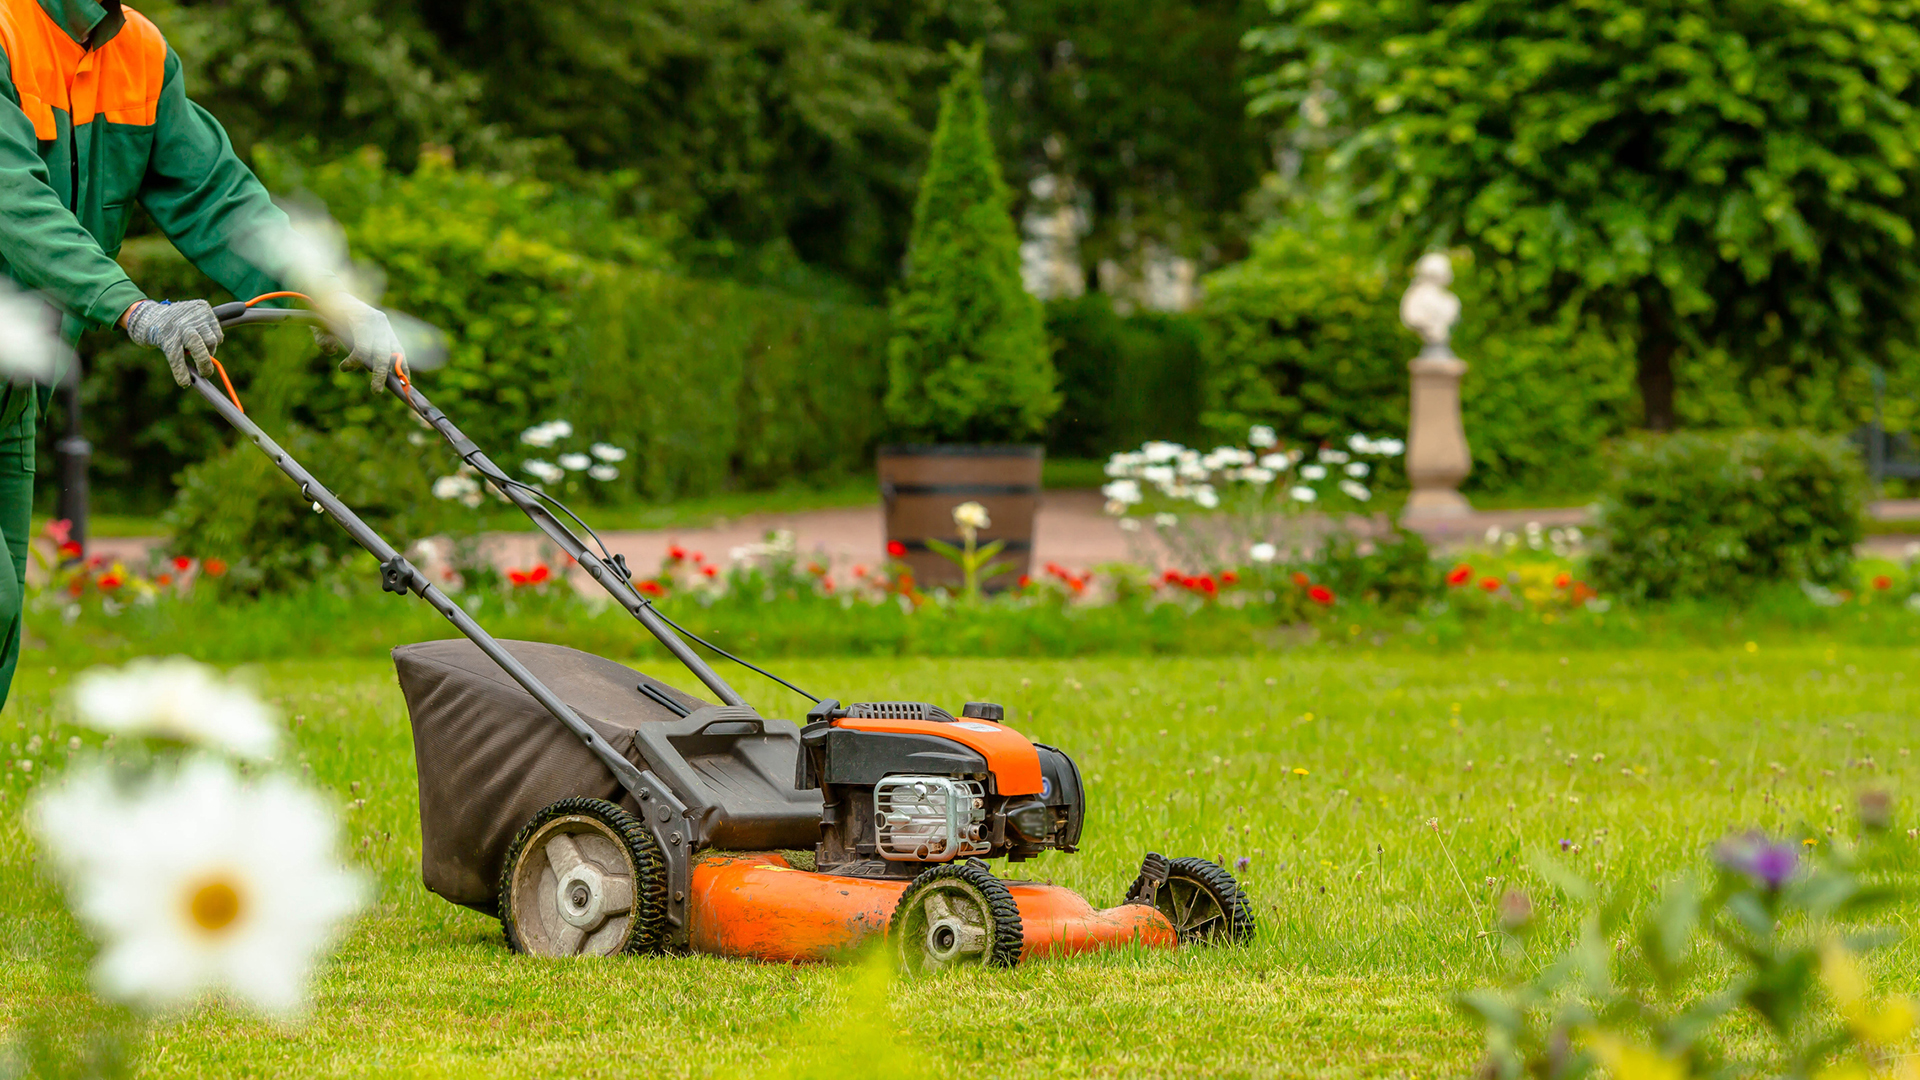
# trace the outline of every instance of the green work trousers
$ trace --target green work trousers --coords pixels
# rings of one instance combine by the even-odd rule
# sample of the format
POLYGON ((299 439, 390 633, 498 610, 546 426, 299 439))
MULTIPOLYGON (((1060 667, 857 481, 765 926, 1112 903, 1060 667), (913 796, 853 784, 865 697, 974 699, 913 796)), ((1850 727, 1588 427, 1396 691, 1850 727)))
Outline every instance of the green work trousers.
POLYGON ((11 572, 0 572, 0 664, 0 707, 4 707, 19 660, 21 650, 35 470, 38 395, 33 387, 17 385, 0 387, 0 418, 14 412, 14 417, 0 425, 0 533, 11 561, 11 572))

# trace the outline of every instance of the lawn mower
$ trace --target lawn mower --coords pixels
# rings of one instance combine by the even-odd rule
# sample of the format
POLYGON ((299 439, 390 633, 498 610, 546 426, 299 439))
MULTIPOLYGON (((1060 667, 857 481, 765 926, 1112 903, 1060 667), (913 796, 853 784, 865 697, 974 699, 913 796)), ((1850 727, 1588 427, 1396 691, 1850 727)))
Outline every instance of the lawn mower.
MULTIPOLYGON (((385 381, 390 390, 623 607, 718 700, 706 700, 613 661, 551 644, 497 640, 248 418, 224 368, 215 363, 221 386, 196 376, 192 386, 378 562, 384 590, 421 597, 464 637, 402 646, 392 652, 413 729, 420 795, 423 883, 442 898, 498 916, 510 949, 543 957, 686 951, 787 962, 834 959, 884 936, 906 967, 1012 966, 1021 960, 1115 946, 1245 942, 1254 929, 1251 906, 1230 874, 1210 861, 1148 854, 1120 905, 1100 910, 1063 886, 995 877, 985 859, 1017 863, 1047 851, 1076 852, 1085 816, 1085 788, 1073 759, 1010 728, 998 703, 966 702, 957 714, 923 701, 852 702, 816 698, 680 628, 632 585, 627 563, 563 504, 500 469, 413 385, 403 361, 385 381), (688 638, 815 701, 802 723, 762 716, 686 642, 688 638), (584 542, 556 510, 593 539, 584 542)), ((222 327, 321 319, 305 309, 262 307, 259 299, 217 307, 222 327)))

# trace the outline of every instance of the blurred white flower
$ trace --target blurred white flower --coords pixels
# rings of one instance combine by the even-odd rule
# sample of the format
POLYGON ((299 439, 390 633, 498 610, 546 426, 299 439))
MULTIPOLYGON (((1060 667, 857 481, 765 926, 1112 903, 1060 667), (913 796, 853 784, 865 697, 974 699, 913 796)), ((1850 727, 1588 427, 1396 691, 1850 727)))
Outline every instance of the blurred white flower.
POLYGON ((1274 446, 1277 441, 1277 434, 1272 426, 1264 425, 1254 425, 1250 428, 1248 441, 1251 446, 1262 449, 1274 446))
POLYGON ((1342 479, 1339 484, 1340 490, 1355 500, 1364 502, 1370 500, 1371 496, 1370 491, 1363 485, 1351 479, 1342 479))
POLYGON ((1159 464, 1174 460, 1180 456, 1187 449, 1179 444, 1163 441, 1152 441, 1143 445, 1141 452, 1144 456, 1146 461, 1151 464, 1159 464))
POLYGON ((1154 515, 1153 521, 1156 527, 1165 528, 1170 528, 1176 526, 1179 520, 1176 514, 1162 512, 1154 515))
POLYGON ((537 479, 547 483, 555 483, 563 479, 566 472, 558 466, 540 459, 530 459, 523 463, 522 468, 537 479))
POLYGON ((1372 454, 1376 452, 1375 444, 1364 435, 1354 434, 1348 438, 1349 449, 1356 453, 1367 454, 1372 454))
POLYGON ((303 1010, 314 965, 332 943, 342 923, 360 907, 365 892, 361 878, 342 866, 336 854, 336 820, 317 796, 284 777, 270 776, 245 784, 228 766, 197 757, 173 773, 156 775, 131 792, 117 791, 104 768, 83 771, 34 800, 30 820, 43 848, 64 874, 74 911, 102 942, 93 977, 104 995, 157 1010, 186 1005, 207 990, 224 991, 258 1010, 285 1016, 303 1010))
POLYGON ((1370 468, 1368 464, 1361 462, 1354 462, 1345 466, 1345 471, 1348 476, 1356 478, 1364 477, 1369 474, 1370 468))
POLYGON ((1253 545, 1249 551, 1250 558, 1255 562, 1264 564, 1273 562, 1278 554, 1277 548, 1273 544, 1266 542, 1261 542, 1253 545))
POLYGON ((592 466, 588 471, 589 476, 598 481, 611 481, 618 478, 620 474, 618 468, 612 465, 604 464, 592 466))
POLYGON ((1299 473, 1302 478, 1311 481, 1318 481, 1323 479, 1328 475, 1325 466, 1317 465, 1307 465, 1300 468, 1299 473))
POLYGON ((1376 441, 1373 445, 1373 453, 1383 456, 1397 456, 1404 452, 1404 443, 1397 439, 1385 439, 1376 441))
POLYGON ((1269 468, 1258 466, 1249 466, 1237 472, 1237 478, 1259 486, 1263 486, 1272 482, 1276 477, 1275 471, 1269 468))
POLYGON ((59 335, 59 319, 52 308, 37 296, 16 290, 8 279, 0 278, 0 378, 48 383, 54 382, 65 369, 70 359, 70 353, 59 335))
POLYGON ((963 530, 976 531, 991 527, 991 521, 986 508, 977 502, 969 501, 953 508, 952 515, 955 525, 963 530))
POLYGON ((1310 503, 1316 500, 1317 494, 1312 488, 1304 486, 1294 486, 1289 493, 1290 497, 1299 502, 1310 503))
POLYGON ((1194 490, 1193 500, 1204 509, 1213 509, 1219 506, 1220 500, 1214 488, 1210 485, 1202 484, 1194 490))
POLYGON ((1343 451, 1324 448, 1318 452, 1317 457, 1320 462, 1328 464, 1345 464, 1351 456, 1343 451))
POLYGON ((1119 527, 1124 531, 1129 532, 1137 532, 1141 526, 1137 518, 1122 518, 1118 523, 1119 527))
POLYGON ((471 506, 479 503, 481 496, 481 489, 477 480, 463 473, 441 477, 435 480, 431 490, 435 498, 443 500, 458 500, 471 506))
POLYGON ((1582 542, 1583 538, 1583 533, 1577 526, 1569 526, 1565 531, 1565 539, 1570 543, 1577 544, 1582 542))
POLYGON ((597 442, 590 447, 590 451, 593 456, 603 462, 610 463, 617 463, 623 461, 629 455, 625 449, 603 442, 597 442))
POLYGON ((1490 545, 1500 542, 1502 531, 1498 524, 1489 526, 1484 538, 1485 542, 1490 545))
POLYGON ((1171 466, 1163 465, 1150 465, 1141 470, 1141 478, 1163 489, 1173 484, 1176 478, 1174 470, 1171 466))
POLYGON ((557 460, 561 467, 570 471, 583 471, 588 469, 593 465, 592 460, 587 454, 577 453, 567 453, 559 456, 557 460))
POLYGON ((76 679, 72 698, 81 723, 107 733, 166 738, 208 747, 246 758, 265 759, 273 754, 280 734, 268 709, 248 690, 225 680, 210 668, 183 657, 136 660, 120 669, 94 668, 76 679))
POLYGON ((550 448, 560 440, 570 437, 574 433, 570 422, 563 420, 553 420, 531 427, 522 433, 521 440, 525 444, 541 448, 550 448))
POLYGON ((1102 487, 1102 493, 1110 502, 1122 504, 1123 508, 1141 502, 1143 498, 1142 492, 1138 482, 1131 479, 1119 479, 1110 482, 1102 487))
POLYGON ((1274 453, 1262 456, 1258 463, 1263 468, 1276 471, 1284 471, 1292 467, 1294 460, 1285 453, 1274 453))

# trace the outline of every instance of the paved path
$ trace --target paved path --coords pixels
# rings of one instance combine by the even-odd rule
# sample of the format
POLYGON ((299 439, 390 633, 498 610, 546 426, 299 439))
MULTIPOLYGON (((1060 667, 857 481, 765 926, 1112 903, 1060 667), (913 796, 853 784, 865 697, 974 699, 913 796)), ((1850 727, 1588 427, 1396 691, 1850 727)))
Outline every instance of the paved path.
MULTIPOLYGON (((877 563, 883 556, 884 532, 880 506, 872 506, 748 516, 711 527, 607 532, 601 535, 612 550, 625 555, 632 568, 644 574, 661 564, 671 546, 678 545, 724 567, 733 549, 763 540, 770 530, 792 530, 798 552, 839 568, 877 563)), ((1154 547, 1141 545, 1143 534, 1124 534, 1102 511, 1101 495, 1091 490, 1048 491, 1038 513, 1033 564, 1037 567, 1052 562, 1078 569, 1116 561, 1159 561, 1154 547)), ((1547 527, 1585 524, 1588 514, 1584 507, 1482 512, 1421 527, 1431 542, 1442 549, 1477 545, 1491 526, 1516 532, 1532 521, 1547 527)), ((484 543, 498 566, 523 569, 552 556, 550 546, 537 533, 490 533, 484 543)), ((94 552, 138 567, 156 541, 150 538, 114 538, 95 541, 94 552)), ((1884 535, 1869 537, 1861 551, 1901 558, 1920 536, 1884 535)), ((1920 520, 1920 500, 1891 500, 1873 504, 1873 515, 1883 520, 1920 520)))

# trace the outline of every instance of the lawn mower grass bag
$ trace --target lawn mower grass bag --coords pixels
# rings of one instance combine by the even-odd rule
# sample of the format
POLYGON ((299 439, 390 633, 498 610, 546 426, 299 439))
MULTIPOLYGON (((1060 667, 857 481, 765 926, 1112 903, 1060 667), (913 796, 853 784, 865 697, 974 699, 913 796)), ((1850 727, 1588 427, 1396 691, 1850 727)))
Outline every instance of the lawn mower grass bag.
MULTIPOLYGON (((423 882, 429 890, 450 901, 493 914, 506 851, 517 832, 545 806, 575 795, 603 799, 638 810, 606 764, 472 642, 463 638, 411 644, 391 653, 412 723, 419 786, 423 882)), ((677 721, 681 717, 637 690, 642 683, 690 712, 711 705, 613 661, 556 645, 508 640, 500 643, 543 683, 552 688, 623 756, 645 769, 634 735, 639 725, 677 721)))

